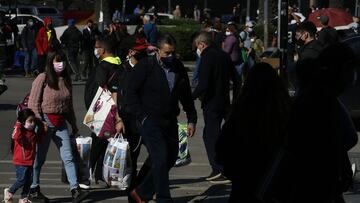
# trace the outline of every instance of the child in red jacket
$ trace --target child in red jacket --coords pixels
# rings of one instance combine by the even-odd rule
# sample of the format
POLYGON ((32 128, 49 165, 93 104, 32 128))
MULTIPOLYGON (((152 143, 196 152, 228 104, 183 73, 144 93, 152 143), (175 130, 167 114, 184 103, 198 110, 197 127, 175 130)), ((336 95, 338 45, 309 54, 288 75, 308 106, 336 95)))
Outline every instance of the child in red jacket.
POLYGON ((37 123, 42 123, 36 120, 34 112, 30 109, 25 109, 18 113, 18 119, 15 125, 12 137, 14 143, 13 156, 13 164, 15 165, 16 175, 16 182, 9 188, 4 188, 4 199, 5 203, 12 203, 13 196, 19 188, 23 187, 23 189, 19 203, 28 203, 28 196, 30 188, 32 181, 33 163, 35 158, 36 152, 36 144, 39 143, 45 131, 43 125, 37 125, 37 123))

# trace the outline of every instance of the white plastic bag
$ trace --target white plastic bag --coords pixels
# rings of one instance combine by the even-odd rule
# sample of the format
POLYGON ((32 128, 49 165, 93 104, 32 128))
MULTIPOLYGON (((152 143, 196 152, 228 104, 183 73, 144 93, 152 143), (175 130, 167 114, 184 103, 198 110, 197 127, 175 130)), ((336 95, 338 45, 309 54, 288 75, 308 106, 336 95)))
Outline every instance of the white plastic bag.
POLYGON ((110 138, 104 158, 103 167, 103 177, 105 181, 109 186, 118 188, 121 190, 126 190, 130 186, 132 167, 131 163, 130 150, 129 144, 126 139, 123 138, 122 135, 116 135, 114 138, 110 138))
POLYGON ((116 131, 115 128, 116 116, 117 108, 111 96, 111 92, 103 88, 99 87, 97 92, 84 118, 83 124, 89 127, 98 137, 103 138, 108 138, 115 135, 116 131))

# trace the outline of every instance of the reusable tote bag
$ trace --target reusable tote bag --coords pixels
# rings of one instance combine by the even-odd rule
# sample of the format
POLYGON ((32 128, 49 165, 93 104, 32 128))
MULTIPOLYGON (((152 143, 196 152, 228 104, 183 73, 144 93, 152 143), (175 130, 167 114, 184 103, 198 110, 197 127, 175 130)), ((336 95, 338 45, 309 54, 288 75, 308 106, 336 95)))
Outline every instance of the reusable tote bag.
POLYGON ((178 124, 179 128, 178 127, 179 143, 179 148, 178 157, 175 164, 175 167, 178 167, 187 165, 191 163, 191 157, 189 151, 189 147, 187 131, 187 125, 185 124, 178 124))
POLYGON ((132 167, 131 163, 130 150, 129 144, 126 139, 123 138, 122 135, 117 135, 113 138, 110 138, 109 141, 104 158, 103 167, 103 177, 105 182, 111 187, 116 187, 122 190, 126 190, 130 186, 132 167))
POLYGON ((98 137, 103 138, 109 138, 115 135, 116 131, 115 129, 116 115, 117 108, 111 96, 111 92, 106 89, 99 87, 97 92, 84 118, 83 123, 91 129, 91 131, 95 133, 98 137))

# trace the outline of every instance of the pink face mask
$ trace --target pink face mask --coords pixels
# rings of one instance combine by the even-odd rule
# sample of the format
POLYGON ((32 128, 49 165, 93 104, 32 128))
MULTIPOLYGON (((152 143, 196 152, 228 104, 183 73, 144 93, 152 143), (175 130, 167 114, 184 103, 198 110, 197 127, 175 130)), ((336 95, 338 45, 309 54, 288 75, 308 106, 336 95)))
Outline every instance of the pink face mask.
POLYGON ((35 124, 30 122, 25 122, 24 127, 26 129, 30 131, 31 131, 35 128, 35 124))
POLYGON ((65 68, 65 64, 62 62, 54 62, 53 64, 55 72, 58 73, 59 73, 63 72, 65 68))

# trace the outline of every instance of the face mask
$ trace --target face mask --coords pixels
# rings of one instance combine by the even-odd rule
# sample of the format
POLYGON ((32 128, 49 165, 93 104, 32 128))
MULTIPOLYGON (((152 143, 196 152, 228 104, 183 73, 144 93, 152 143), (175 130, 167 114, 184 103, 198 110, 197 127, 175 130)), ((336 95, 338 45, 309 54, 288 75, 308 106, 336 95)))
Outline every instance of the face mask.
POLYGON ((304 41, 300 39, 296 39, 295 42, 298 46, 303 46, 305 42, 304 41))
POLYGON ((64 71, 65 67, 64 63, 62 62, 55 62, 54 64, 53 62, 54 69, 56 73, 60 73, 64 71))
POLYGON ((248 32, 252 32, 254 30, 252 28, 248 28, 247 30, 248 32))
POLYGON ((28 26, 30 26, 30 27, 34 25, 34 23, 32 22, 28 22, 28 26))
POLYGON ((97 56, 95 57, 99 59, 100 57, 99 51, 96 47, 94 50, 94 55, 97 56))
POLYGON ((31 131, 35 128, 35 124, 30 122, 26 122, 24 126, 24 128, 30 131, 31 131))
POLYGON ((200 58, 202 52, 201 52, 199 48, 197 48, 196 53, 200 58))
POLYGON ((251 42, 255 42, 255 39, 251 38, 253 39, 250 39, 251 42))
POLYGON ((49 29, 53 29, 53 25, 51 24, 49 24, 48 27, 49 29))
POLYGON ((225 34, 227 36, 231 35, 231 32, 230 31, 226 31, 225 34))
POLYGON ((167 66, 171 66, 175 58, 174 56, 169 56, 167 57, 161 57, 161 61, 167 66))

